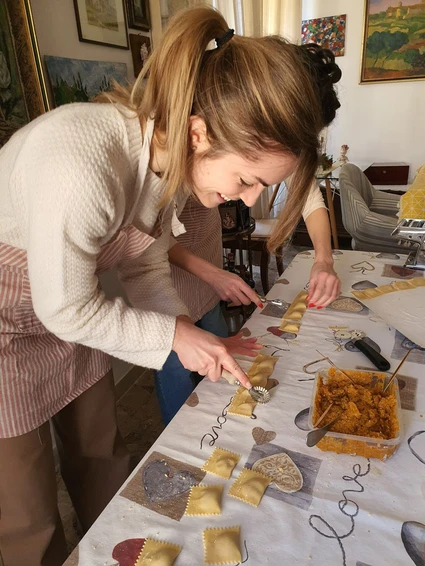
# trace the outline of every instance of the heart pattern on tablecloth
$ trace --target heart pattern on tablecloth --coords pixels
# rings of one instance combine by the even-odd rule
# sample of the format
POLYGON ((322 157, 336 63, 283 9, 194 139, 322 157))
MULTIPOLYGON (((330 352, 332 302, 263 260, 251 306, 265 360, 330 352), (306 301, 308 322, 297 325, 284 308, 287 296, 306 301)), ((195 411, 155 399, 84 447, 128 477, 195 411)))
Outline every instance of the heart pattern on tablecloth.
POLYGON ((181 471, 175 468, 164 460, 155 460, 146 466, 143 471, 143 485, 146 495, 151 502, 157 502, 166 500, 183 494, 189 491, 191 487, 198 484, 193 474, 188 471, 181 471))
POLYGON ((425 566, 425 561, 424 557, 425 553, 425 525, 415 521, 408 521, 403 523, 401 531, 401 538, 407 553, 416 566, 425 566))
POLYGON ((254 464, 252 469, 262 473, 273 480, 273 485, 278 489, 286 493, 294 493, 302 489, 303 485, 303 477, 299 469, 287 453, 279 453, 257 460, 254 464))
POLYGON ((276 436, 276 432, 272 431, 265 431, 263 428, 259 427, 254 427, 252 431, 252 435, 254 439, 256 444, 259 445, 265 444, 274 440, 276 436))
POLYGON ((278 385, 279 385, 279 381, 277 379, 273 378, 268 378, 265 388, 269 391, 278 385))
POLYGON ((310 408, 308 407, 299 412, 296 416, 294 420, 295 425, 301 430, 305 431, 309 431, 310 427, 308 423, 309 419, 310 408))
POLYGON ((250 332, 249 328, 245 327, 240 331, 242 335, 242 336, 246 337, 250 337, 251 335, 251 330, 250 332))
POLYGON ((192 408, 195 407, 199 404, 199 398, 196 392, 192 392, 191 394, 186 401, 185 404, 192 408))
POLYGON ((112 558, 118 561, 118 566, 134 566, 137 561, 142 549, 146 539, 144 538, 136 538, 134 539, 128 539, 117 544, 114 548, 112 554, 112 558))
POLYGON ((288 285, 290 282, 285 278, 281 279, 278 279, 275 284, 279 284, 288 285))
POLYGON ((372 288, 376 288, 377 286, 376 284, 368 280, 364 280, 357 282, 352 285, 352 288, 357 291, 362 290, 370 289, 372 288))

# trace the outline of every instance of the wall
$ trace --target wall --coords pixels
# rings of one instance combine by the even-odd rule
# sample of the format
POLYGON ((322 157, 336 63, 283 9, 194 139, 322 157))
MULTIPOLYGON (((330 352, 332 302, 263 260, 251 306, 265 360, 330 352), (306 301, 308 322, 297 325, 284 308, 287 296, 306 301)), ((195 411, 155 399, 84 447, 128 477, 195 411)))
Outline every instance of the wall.
POLYGON ((303 0, 303 19, 343 14, 347 14, 346 47, 344 56, 336 59, 344 74, 339 87, 340 100, 342 105, 336 120, 329 130, 328 136, 327 151, 336 158, 339 154, 341 144, 346 143, 350 148, 348 154, 350 161, 362 165, 383 161, 387 162, 402 161, 410 164, 410 179, 412 180, 416 169, 425 162, 425 82, 421 81, 369 84, 359 85, 364 8, 364 0, 303 0))
MULTIPOLYGON (((73 0, 31 0, 34 21, 41 57, 48 55, 60 56, 72 58, 105 61, 122 62, 127 64, 127 75, 130 82, 134 80, 134 75, 131 51, 79 41, 73 0)), ((106 273, 102 279, 102 285, 108 297, 123 295, 123 291, 114 273, 106 273)), ((132 366, 120 360, 113 360, 114 377, 117 382, 127 373, 132 366)), ((152 13, 156 28, 160 30, 160 23, 158 28, 159 7, 154 4, 152 13)), ((137 30, 129 30, 129 32, 151 35, 137 30)))

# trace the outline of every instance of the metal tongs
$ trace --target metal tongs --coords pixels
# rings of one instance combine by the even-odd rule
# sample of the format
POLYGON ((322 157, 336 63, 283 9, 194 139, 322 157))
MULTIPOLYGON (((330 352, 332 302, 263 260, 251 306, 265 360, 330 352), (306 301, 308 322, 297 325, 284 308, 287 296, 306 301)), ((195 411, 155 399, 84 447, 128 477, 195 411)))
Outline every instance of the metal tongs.
MULTIPOLYGON (((247 390, 251 396, 257 403, 264 404, 270 402, 270 395, 269 391, 265 388, 261 386, 254 386, 247 390)), ((239 386, 243 386, 231 373, 224 369, 221 376, 230 384, 234 384, 239 386)))

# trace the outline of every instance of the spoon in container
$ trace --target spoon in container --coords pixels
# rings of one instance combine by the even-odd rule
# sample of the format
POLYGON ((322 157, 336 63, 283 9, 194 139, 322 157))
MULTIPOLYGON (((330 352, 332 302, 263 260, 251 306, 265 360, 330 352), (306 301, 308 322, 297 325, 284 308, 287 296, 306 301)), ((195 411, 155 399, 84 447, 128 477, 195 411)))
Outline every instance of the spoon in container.
POLYGON ((308 447, 312 447, 316 445, 327 433, 332 425, 343 415, 341 413, 329 423, 321 428, 317 428, 313 430, 308 433, 306 439, 306 443, 308 447))
POLYGON ((407 352, 394 372, 390 377, 386 377, 384 381, 382 394, 383 392, 384 394, 389 387, 393 380, 396 376, 407 358, 411 352, 412 351, 411 349, 407 351, 407 352))

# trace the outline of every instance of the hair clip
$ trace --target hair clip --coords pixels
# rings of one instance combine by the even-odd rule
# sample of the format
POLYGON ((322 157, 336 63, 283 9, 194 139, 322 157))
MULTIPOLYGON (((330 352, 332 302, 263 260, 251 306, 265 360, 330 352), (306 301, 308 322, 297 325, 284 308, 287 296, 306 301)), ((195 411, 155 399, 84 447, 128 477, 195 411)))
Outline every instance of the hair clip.
POLYGON ((226 32, 220 37, 215 39, 217 47, 218 48, 219 48, 226 44, 233 37, 234 33, 234 29, 229 28, 227 32, 226 32))

